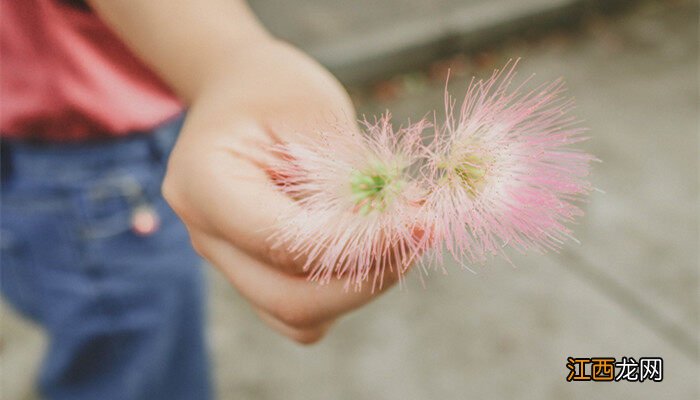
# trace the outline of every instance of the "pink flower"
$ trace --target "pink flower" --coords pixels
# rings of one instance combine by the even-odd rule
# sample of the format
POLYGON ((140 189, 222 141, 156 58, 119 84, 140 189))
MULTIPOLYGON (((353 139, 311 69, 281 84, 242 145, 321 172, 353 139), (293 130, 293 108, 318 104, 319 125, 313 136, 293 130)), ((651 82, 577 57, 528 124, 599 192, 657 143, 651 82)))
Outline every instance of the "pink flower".
POLYGON ((516 62, 507 64, 502 71, 496 71, 486 80, 472 81, 460 109, 455 112, 455 101, 445 93, 446 123, 435 131, 434 140, 425 148, 430 157, 422 169, 423 180, 429 189, 420 217, 432 221, 431 235, 437 247, 431 262, 442 264, 441 250, 445 249, 456 259, 466 262, 483 262, 491 255, 504 255, 504 246, 510 246, 519 251, 558 249, 566 238, 571 238, 571 230, 565 225, 583 214, 576 202, 592 189, 587 178, 590 163, 594 157, 569 146, 586 139, 581 135, 583 130, 569 113, 574 103, 560 96, 565 88, 560 80, 527 91, 521 85, 513 87, 512 82, 515 75, 516 62))
POLYGON ((507 258, 504 248, 511 247, 521 252, 556 250, 573 234, 567 226, 583 214, 577 204, 592 190, 587 178, 592 156, 571 146, 585 139, 577 120, 570 113, 574 102, 563 97, 564 88, 561 80, 542 85, 532 90, 524 90, 524 83, 513 87, 516 63, 509 63, 486 80, 472 81, 460 108, 456 111, 454 99, 445 93, 445 124, 435 126, 432 137, 422 138, 428 124, 425 120, 394 132, 388 115, 373 123, 364 123, 365 135, 336 131, 323 133, 318 140, 301 143, 283 142, 272 147, 279 161, 267 169, 272 180, 298 204, 286 215, 272 240, 292 252, 306 255, 304 269, 309 272, 309 279, 324 283, 335 277, 347 279, 347 287, 358 289, 369 280, 381 286, 386 273, 398 274, 400 280, 412 262, 416 261, 428 250, 431 254, 421 271, 442 263, 444 250, 463 265, 485 261, 492 256, 501 255, 507 258))
POLYGON ((292 252, 306 254, 305 270, 309 270, 309 279, 325 283, 335 276, 347 279, 347 285, 359 290, 371 276, 373 287, 382 285, 384 274, 390 272, 401 276, 422 252, 421 227, 417 226, 416 213, 423 194, 409 174, 415 163, 420 149, 420 135, 426 124, 422 122, 395 133, 388 115, 373 123, 363 123, 367 134, 352 134, 345 132, 324 132, 319 140, 308 143, 281 143, 272 148, 281 161, 271 167, 271 177, 282 190, 296 200, 299 207, 285 216, 272 240, 292 252))

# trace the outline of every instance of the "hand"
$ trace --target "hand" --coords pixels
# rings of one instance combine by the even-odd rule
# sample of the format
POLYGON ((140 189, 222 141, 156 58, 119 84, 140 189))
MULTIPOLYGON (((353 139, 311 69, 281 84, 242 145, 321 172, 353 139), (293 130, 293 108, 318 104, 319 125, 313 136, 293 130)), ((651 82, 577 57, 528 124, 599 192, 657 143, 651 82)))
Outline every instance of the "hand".
MULTIPOLYGON (((163 189, 165 197, 187 226, 195 249, 212 264, 219 269, 252 305, 263 320, 279 332, 301 343, 312 343, 321 338, 337 317, 366 303, 379 293, 371 293, 371 284, 365 285, 361 292, 344 291, 342 279, 323 286, 307 281, 301 269, 305 255, 288 253, 284 248, 273 248, 267 239, 273 231, 281 211, 294 205, 293 201, 276 189, 261 166, 250 162, 251 158, 260 159, 268 156, 261 149, 260 143, 272 143, 266 130, 273 128, 279 136, 290 138, 292 133, 306 132, 307 136, 294 136, 292 140, 313 140, 313 133, 340 126, 350 132, 357 129, 354 110, 345 90, 326 70, 291 46, 273 41, 250 49, 223 85, 231 90, 212 88, 209 95, 194 103, 177 144, 171 156, 163 189)), ((389 273, 381 290, 389 288, 397 279, 389 273)))

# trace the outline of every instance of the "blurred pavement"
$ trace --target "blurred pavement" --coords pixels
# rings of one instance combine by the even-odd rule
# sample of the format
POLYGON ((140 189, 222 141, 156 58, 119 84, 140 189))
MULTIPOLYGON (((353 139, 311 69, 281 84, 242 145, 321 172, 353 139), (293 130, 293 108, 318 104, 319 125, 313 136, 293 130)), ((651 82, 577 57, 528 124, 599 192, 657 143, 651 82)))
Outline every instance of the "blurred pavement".
POLYGON ((453 51, 471 50, 518 32, 548 29, 554 26, 571 25, 583 15, 594 10, 611 10, 640 2, 638 0, 380 0, 303 0, 283 2, 275 0, 250 0, 251 5, 266 26, 278 36, 299 46, 320 61, 344 82, 356 84, 412 68, 417 67, 453 51))
MULTIPOLYGON (((698 265, 698 7, 694 1, 648 3, 614 19, 590 18, 577 33, 553 33, 536 40, 513 40, 475 55, 457 57, 450 85, 451 92, 460 97, 471 74, 483 76, 509 58, 522 57, 520 78, 536 73, 532 84, 564 77, 578 105, 576 112, 590 129, 591 140, 583 145, 604 162, 594 165, 592 180, 604 193, 594 193, 585 207, 586 215, 574 229, 581 244, 568 243, 560 254, 513 256, 517 269, 498 259, 478 268, 476 275, 448 265, 449 275, 431 274, 424 289, 415 275, 409 279, 407 288, 393 290, 379 300, 342 320, 324 341, 313 347, 299 347, 269 331, 223 278, 212 272, 211 339, 219 399, 353 399, 391 400, 436 399, 699 399, 699 360, 698 265), (664 357, 664 382, 627 383, 566 382, 566 357, 664 357)), ((397 123, 418 119, 442 104, 443 82, 429 77, 440 63, 366 88, 351 88, 361 113, 371 116, 390 108, 397 123)), ((27 392, 44 342, 39 332, 4 309, 1 362, 3 400, 32 398, 27 392)))

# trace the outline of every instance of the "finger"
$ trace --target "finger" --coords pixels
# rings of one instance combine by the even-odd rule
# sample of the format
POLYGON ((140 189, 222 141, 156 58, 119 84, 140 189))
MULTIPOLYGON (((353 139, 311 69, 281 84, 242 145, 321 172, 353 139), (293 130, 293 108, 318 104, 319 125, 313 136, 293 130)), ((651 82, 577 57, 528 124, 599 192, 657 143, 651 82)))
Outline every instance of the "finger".
POLYGON ((334 322, 330 321, 307 328, 295 328, 286 324, 260 308, 254 307, 255 311, 263 322, 271 328, 283 335, 301 344, 312 344, 323 338, 334 322))
MULTIPOLYGON (((164 192, 169 192, 168 199, 175 210, 189 225, 194 225, 200 230, 224 237, 232 243, 268 263, 284 265, 294 265, 293 256, 273 248, 268 238, 283 214, 292 210, 296 207, 293 201, 286 196, 273 185, 262 170, 249 162, 233 155, 232 150, 245 154, 256 150, 245 146, 243 137, 212 143, 214 149, 207 149, 206 156, 183 152, 179 157, 192 157, 187 160, 178 160, 177 166, 186 166, 168 175, 175 181, 164 186, 164 192), (166 187, 176 187, 168 191, 166 187), (242 175, 248 179, 241 179, 242 175)), ((236 128, 243 133, 260 128, 256 124, 240 125, 236 128)))
POLYGON ((299 276, 291 276, 261 262, 223 240, 214 238, 199 238, 197 248, 211 262, 220 269, 241 294, 252 303, 286 324, 296 328, 313 326, 333 319, 342 314, 361 306, 387 290, 397 282, 398 278, 397 274, 387 274, 381 288, 372 288, 371 282, 362 286, 361 290, 353 291, 346 290, 346 280, 334 279, 322 286, 299 276))
MULTIPOLYGON (((265 138, 251 138, 248 140, 244 140, 246 150, 230 149, 231 154, 240 159, 248 162, 257 168, 265 172, 266 176, 276 187, 289 189, 291 175, 289 175, 286 168, 279 168, 280 163, 289 164, 295 164, 295 158, 287 151, 283 145, 288 142, 282 139, 280 135, 273 129, 268 126, 264 126, 265 138)), ((284 190, 285 194, 294 200, 299 200, 301 196, 296 196, 293 190, 284 190)))

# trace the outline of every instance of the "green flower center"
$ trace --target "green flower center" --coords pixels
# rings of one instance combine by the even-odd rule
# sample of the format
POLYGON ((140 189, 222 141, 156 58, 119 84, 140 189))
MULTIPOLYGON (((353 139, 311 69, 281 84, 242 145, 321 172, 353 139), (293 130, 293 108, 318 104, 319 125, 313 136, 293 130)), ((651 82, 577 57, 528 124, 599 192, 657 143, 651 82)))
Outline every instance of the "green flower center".
POLYGON ((464 188, 471 197, 477 196, 485 185, 490 162, 488 157, 475 154, 475 152, 462 150, 464 151, 454 152, 450 157, 439 164, 438 167, 443 173, 441 180, 441 184, 447 184, 451 182, 464 188))
POLYGON ((353 200, 355 204, 355 210, 361 214, 366 215, 375 210, 380 211, 384 211, 391 201, 395 193, 400 186, 400 181, 397 179, 399 174, 382 165, 379 165, 364 171, 353 171, 350 181, 353 200))
POLYGON ((467 155, 461 159, 461 161, 454 166, 453 171, 470 195, 474 196, 478 194, 484 185, 486 173, 487 163, 481 158, 475 155, 467 155))

